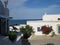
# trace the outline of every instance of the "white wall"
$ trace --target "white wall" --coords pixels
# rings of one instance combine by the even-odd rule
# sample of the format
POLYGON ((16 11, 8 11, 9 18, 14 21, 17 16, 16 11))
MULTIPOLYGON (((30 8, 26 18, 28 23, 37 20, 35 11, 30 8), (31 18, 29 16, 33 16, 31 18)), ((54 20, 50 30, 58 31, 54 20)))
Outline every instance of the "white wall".
POLYGON ((54 22, 42 21, 27 21, 27 24, 33 27, 35 32, 35 35, 43 35, 41 31, 39 32, 37 32, 37 27, 38 27, 42 28, 40 27, 46 25, 48 26, 49 25, 50 27, 51 25, 53 29, 56 34, 58 34, 57 25, 58 24, 60 24, 60 22, 54 22))
POLYGON ((24 24, 20 24, 20 28, 23 27, 27 26, 24 24))
POLYGON ((55 15, 51 14, 53 15, 46 14, 44 15, 43 16, 43 21, 58 21, 58 18, 60 18, 60 14, 53 14, 55 15))

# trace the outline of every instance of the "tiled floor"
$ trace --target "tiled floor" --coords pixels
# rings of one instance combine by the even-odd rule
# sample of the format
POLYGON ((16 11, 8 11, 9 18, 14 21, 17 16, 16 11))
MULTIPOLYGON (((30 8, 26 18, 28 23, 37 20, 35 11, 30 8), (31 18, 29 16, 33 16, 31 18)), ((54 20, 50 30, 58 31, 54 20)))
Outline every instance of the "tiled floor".
MULTIPOLYGON (((50 36, 33 36, 32 38, 28 40, 29 45, 60 45, 60 36, 48 37, 50 36)), ((22 42, 21 39, 18 38, 20 38, 19 35, 17 40, 19 41, 15 41, 13 44, 8 38, 8 36, 0 36, 0 45, 21 45, 22 42)), ((23 45, 25 45, 24 43, 23 45)))
POLYGON ((0 36, 0 45, 21 45, 21 40, 20 38, 19 40, 20 36, 18 36, 16 41, 15 42, 11 42, 8 37, 9 36, 0 36))
POLYGON ((50 36, 33 36, 32 39, 29 40, 30 44, 33 45, 60 45, 60 36, 48 37, 50 36))

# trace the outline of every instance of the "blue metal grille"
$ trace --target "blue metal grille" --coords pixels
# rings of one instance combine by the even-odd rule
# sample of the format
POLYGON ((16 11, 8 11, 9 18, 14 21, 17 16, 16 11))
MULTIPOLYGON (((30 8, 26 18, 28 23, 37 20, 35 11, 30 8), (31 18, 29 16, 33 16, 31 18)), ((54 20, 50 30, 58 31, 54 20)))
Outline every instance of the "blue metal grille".
POLYGON ((40 27, 37 27, 37 31, 39 32, 40 31, 40 27))
POLYGON ((60 26, 58 26, 58 33, 60 33, 60 26))

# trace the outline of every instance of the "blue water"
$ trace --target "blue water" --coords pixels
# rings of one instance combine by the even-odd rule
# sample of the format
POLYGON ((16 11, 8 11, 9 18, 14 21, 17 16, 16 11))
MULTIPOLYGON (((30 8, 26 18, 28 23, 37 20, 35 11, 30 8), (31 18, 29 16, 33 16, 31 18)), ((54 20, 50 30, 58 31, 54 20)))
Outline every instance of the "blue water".
POLYGON ((58 31, 60 34, 60 26, 58 26, 58 31))
POLYGON ((43 19, 26 19, 18 20, 20 19, 16 20, 11 20, 9 21, 9 25, 14 25, 19 24, 17 25, 22 24, 26 24, 27 21, 32 21, 41 20, 43 19))
POLYGON ((12 25, 19 24, 17 25, 22 24, 26 24, 26 20, 10 20, 9 23, 9 25, 12 25))

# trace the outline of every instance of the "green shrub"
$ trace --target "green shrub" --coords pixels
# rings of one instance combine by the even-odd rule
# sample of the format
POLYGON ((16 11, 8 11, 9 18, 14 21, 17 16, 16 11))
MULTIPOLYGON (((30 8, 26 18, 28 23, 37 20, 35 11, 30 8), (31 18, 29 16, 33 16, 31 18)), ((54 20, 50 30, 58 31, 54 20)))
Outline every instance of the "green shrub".
POLYGON ((11 31, 10 33, 9 31, 9 38, 13 43, 15 41, 17 37, 16 32, 11 31))
POLYGON ((21 27, 20 30, 20 31, 23 35, 23 39, 27 39, 32 35, 30 34, 34 33, 33 28, 31 26, 27 25, 25 27, 21 27))

